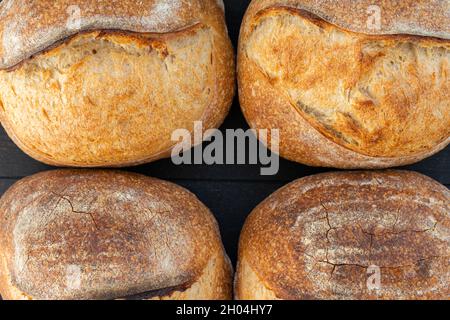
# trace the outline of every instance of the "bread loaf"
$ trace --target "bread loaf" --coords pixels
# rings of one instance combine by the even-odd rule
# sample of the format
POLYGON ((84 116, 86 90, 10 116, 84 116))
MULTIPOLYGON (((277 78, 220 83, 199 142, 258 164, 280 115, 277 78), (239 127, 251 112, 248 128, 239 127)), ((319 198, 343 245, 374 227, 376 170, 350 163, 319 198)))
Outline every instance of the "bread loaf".
POLYGON ((134 165, 169 156, 176 142, 170 139, 175 129, 193 130, 195 121, 202 121, 204 130, 219 127, 228 112, 234 93, 234 53, 227 33, 222 2, 215 0, 146 0, 142 1, 78 0, 18 0, 0 2, 0 119, 7 132, 20 148, 33 157, 48 164, 83 167, 118 166, 134 165))
POLYGON ((450 80, 450 25, 448 17, 449 1, 435 0, 375 1, 363 0, 359 1, 291 0, 258 0, 251 3, 242 25, 238 57, 239 90, 242 110, 252 128, 280 129, 280 153, 283 157, 309 165, 344 168, 383 168, 414 163, 434 154, 447 146, 450 140, 450 80))
POLYGON ((450 193, 447 188, 427 177, 412 172, 391 171, 387 172, 368 172, 328 173, 300 179, 277 191, 255 209, 247 220, 240 239, 239 258, 236 281, 236 298, 244 299, 448 299, 450 295, 450 193))
POLYGON ((63 170, 41 173, 18 182, 0 199, 0 294, 5 299, 227 299, 231 298, 231 265, 222 245, 217 223, 208 209, 191 193, 174 184, 134 174, 102 171, 68 171, 63 170))

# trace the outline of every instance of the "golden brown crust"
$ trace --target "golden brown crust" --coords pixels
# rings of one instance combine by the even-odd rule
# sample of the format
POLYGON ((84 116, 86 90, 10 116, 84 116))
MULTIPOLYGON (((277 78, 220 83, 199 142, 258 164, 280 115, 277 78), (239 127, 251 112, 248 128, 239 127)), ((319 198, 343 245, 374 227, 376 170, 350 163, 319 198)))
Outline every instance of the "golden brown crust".
POLYGON ((235 280, 234 293, 234 298, 237 300, 281 300, 276 296, 275 292, 270 289, 267 285, 255 272, 249 264, 244 257, 240 257, 238 263, 235 280))
MULTIPOLYGON (((204 130, 219 127, 229 110, 234 93, 234 56, 231 44, 227 35, 223 12, 215 0, 194 1, 149 1, 135 2, 115 12, 118 16, 108 13, 110 2, 82 2, 86 5, 97 4, 88 10, 82 10, 83 27, 78 30, 64 30, 55 34, 43 33, 52 38, 50 42, 28 51, 19 64, 10 65, 10 69, 0 71, 0 120, 11 138, 27 153, 38 160, 52 165, 85 167, 124 166, 139 164, 170 156, 171 150, 176 143, 170 139, 174 129, 187 129, 192 131, 194 121, 202 121, 204 130), (121 19, 120 10, 129 10, 129 15, 138 15, 137 7, 143 4, 150 8, 157 7, 156 12, 139 11, 139 21, 124 14, 121 19), (88 17, 95 14, 105 16, 98 21, 108 21, 104 25, 88 24, 88 17), (134 23, 137 28, 127 28, 127 23, 134 23), (151 28, 146 25, 152 23, 160 27, 151 28), (184 22, 176 25, 175 20, 184 22), (168 11, 161 15, 163 9, 168 11)), ((65 8, 65 1, 58 1, 60 8, 51 14, 45 11, 44 15, 50 15, 43 25, 36 25, 37 21, 29 17, 27 31, 33 35, 40 34, 45 27, 62 19, 56 14, 65 8)), ((38 11, 43 1, 32 1, 30 5, 36 5, 38 11)), ((7 12, 18 10, 14 5, 7 12)))
POLYGON ((231 270, 220 239, 217 223, 207 208, 192 194, 180 187, 170 183, 134 174, 120 172, 59 170, 42 173, 19 181, 0 200, 0 215, 3 222, 0 228, 0 241, 2 250, 0 254, 0 291, 4 299, 111 299, 131 297, 153 291, 157 298, 225 299, 230 297, 231 270))
POLYGON ((397 171, 329 173, 300 179, 277 191, 257 207, 249 217, 242 232, 240 243, 237 291, 236 296, 243 299, 270 299, 274 297, 285 299, 447 299, 450 293, 448 284, 450 248, 450 193, 448 189, 429 178, 412 172, 397 171), (381 274, 380 290, 372 290, 366 285, 369 277, 367 273, 370 266, 379 266, 381 274), (255 280, 249 281, 244 277, 244 273, 255 280))
POLYGON ((244 115, 253 128, 277 128, 281 129, 280 154, 286 158, 311 165, 345 168, 381 168, 408 164, 419 161, 445 148, 450 141, 450 104, 446 92, 450 89, 448 80, 450 48, 449 41, 437 38, 425 38, 414 35, 366 35, 347 31, 333 25, 306 11, 288 6, 262 5, 262 1, 256 1, 247 12, 241 32, 238 69, 240 98, 244 115))

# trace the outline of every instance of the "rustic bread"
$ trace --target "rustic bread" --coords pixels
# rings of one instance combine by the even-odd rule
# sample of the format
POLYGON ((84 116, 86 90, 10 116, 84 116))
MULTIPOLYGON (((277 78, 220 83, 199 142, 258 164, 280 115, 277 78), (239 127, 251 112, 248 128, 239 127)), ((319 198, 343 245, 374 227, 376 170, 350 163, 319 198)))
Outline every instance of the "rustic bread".
POLYGON ((232 267, 221 242, 218 226, 210 211, 191 193, 174 184, 135 174, 106 171, 85 171, 62 170, 42 173, 19 181, 0 199, 0 294, 5 299, 231 299, 232 267))
POLYGON ((86 167, 135 165, 169 156, 175 142, 171 140, 172 131, 183 128, 193 131, 195 121, 202 121, 204 130, 219 127, 228 112, 234 93, 234 53, 227 33, 222 2, 215 0, 147 0, 143 1, 77 0, 15 0, 0 3, 0 120, 8 133, 21 149, 38 160, 54 165, 86 167))
POLYGON ((251 127, 280 129, 280 153, 283 157, 309 165, 344 168, 381 168, 410 164, 423 159, 445 148, 450 141, 450 63, 450 24, 448 18, 449 2, 436 0, 378 1, 378 9, 371 7, 374 1, 274 0, 252 1, 246 14, 241 31, 238 58, 239 91, 242 109, 251 127), (380 25, 374 31, 377 9, 380 16, 380 25))
POLYGON ((236 297, 240 299, 448 299, 450 295, 449 277, 450 273, 450 193, 447 188, 427 177, 411 172, 389 171, 385 172, 347 172, 322 174, 297 180, 273 194, 253 211, 246 223, 241 235, 236 283, 236 297), (373 281, 371 265, 379 268, 380 282, 373 281), (368 287, 367 281, 377 286, 368 287))

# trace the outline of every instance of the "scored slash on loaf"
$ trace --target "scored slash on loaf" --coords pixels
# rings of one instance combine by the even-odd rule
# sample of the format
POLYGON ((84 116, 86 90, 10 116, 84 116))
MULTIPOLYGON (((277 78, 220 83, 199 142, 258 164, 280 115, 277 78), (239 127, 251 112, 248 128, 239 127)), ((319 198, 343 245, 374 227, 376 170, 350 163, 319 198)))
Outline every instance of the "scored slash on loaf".
POLYGON ((288 159, 313 166, 345 168, 383 168, 411 164, 430 156, 445 148, 450 141, 450 80, 450 30, 447 1, 378 1, 379 29, 368 28, 373 1, 273 0, 261 0, 250 3, 242 25, 238 54, 239 95, 243 112, 251 127, 280 129, 280 155, 288 159))
POLYGON ((51 1, 51 11, 47 0, 19 0, 0 2, 0 120, 9 135, 20 148, 35 159, 52 165, 86 167, 124 166, 141 164, 170 156, 176 142, 170 140, 175 129, 194 130, 194 121, 202 121, 204 130, 219 127, 228 113, 234 94, 234 52, 226 28, 223 8, 218 0, 173 0, 117 1, 63 0, 51 1))

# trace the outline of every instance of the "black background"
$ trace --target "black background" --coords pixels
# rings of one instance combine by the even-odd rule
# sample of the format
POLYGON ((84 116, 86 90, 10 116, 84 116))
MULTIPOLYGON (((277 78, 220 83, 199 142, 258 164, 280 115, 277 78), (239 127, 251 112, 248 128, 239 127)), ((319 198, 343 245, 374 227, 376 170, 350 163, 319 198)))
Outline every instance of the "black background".
MULTIPOLYGON (((231 258, 235 262, 239 234, 246 217, 256 205, 277 189, 289 182, 301 177, 329 170, 325 169, 308 167, 287 161, 281 160, 279 173, 275 176, 260 176, 260 166, 242 165, 217 165, 213 166, 199 165, 174 166, 169 159, 142 166, 125 169, 174 182, 185 187, 197 195, 211 210, 215 215, 220 225, 223 239, 226 249, 231 258)), ((11 185, 20 178, 51 168, 32 159, 19 150, 0 127, 0 196, 11 185)), ((422 162, 406 168, 427 175, 448 186, 450 185, 450 147, 437 155, 422 162)), ((241 21, 250 0, 225 0, 227 20, 230 36, 236 48, 241 21)), ((240 107, 236 96, 231 112, 221 129, 234 128, 248 128, 240 110, 240 107)))

